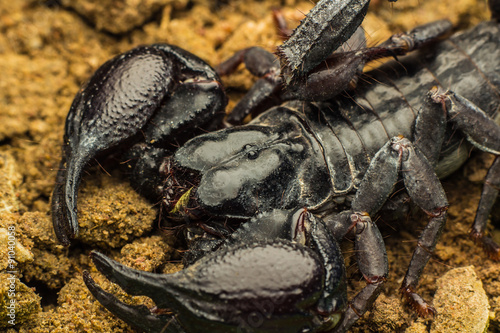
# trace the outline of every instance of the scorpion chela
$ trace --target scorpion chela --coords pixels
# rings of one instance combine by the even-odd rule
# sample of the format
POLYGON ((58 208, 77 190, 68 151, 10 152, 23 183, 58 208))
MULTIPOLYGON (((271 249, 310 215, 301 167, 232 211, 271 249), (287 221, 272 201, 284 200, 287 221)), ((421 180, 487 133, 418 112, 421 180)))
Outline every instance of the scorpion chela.
MULTIPOLYGON (((60 241, 67 245, 78 233, 76 198, 82 170, 91 159, 119 145, 128 145, 127 158, 132 164, 131 181, 137 190, 155 200, 161 197, 173 221, 200 221, 203 231, 187 229, 192 245, 183 271, 168 275, 135 271, 95 251, 90 255, 98 270, 130 294, 150 296, 158 307, 154 310, 125 304, 98 287, 86 271, 83 277, 90 291, 107 309, 139 330, 151 332, 218 331, 281 332, 346 331, 374 303, 388 274, 388 262, 382 237, 371 217, 387 209, 388 198, 399 185, 406 190, 397 193, 425 212, 430 220, 422 232, 401 287, 402 294, 421 316, 432 316, 436 310, 415 292, 422 271, 430 258, 446 222, 447 200, 439 179, 456 170, 467 158, 469 148, 462 140, 497 156, 487 176, 471 235, 494 259, 500 259, 500 247, 485 235, 487 219, 497 197, 500 180, 500 128, 495 121, 500 103, 500 0, 489 0, 494 19, 440 41, 452 29, 448 21, 437 21, 393 37, 376 47, 366 48, 358 28, 366 12, 368 0, 320 1, 275 55, 254 47, 242 50, 214 70, 202 60, 179 47, 163 44, 139 47, 118 56, 102 65, 76 96, 66 120, 63 155, 52 200, 53 226, 60 241), (224 122, 237 125, 248 113, 256 116, 250 123, 203 134, 220 126, 227 100, 219 76, 231 73, 242 61, 253 74, 261 77, 224 122), (351 301, 347 300, 344 262, 338 243, 345 237, 354 237, 357 264, 367 284, 351 301), (363 83, 357 80, 366 62, 388 56, 402 56, 413 50, 417 51, 367 74, 363 83), (232 233, 227 226, 230 222, 242 225, 232 233), (176 152, 169 151, 172 142, 182 143, 176 152), (354 50, 348 48, 353 44, 362 45, 354 50)), ((392 197, 391 202, 409 203, 392 197)))

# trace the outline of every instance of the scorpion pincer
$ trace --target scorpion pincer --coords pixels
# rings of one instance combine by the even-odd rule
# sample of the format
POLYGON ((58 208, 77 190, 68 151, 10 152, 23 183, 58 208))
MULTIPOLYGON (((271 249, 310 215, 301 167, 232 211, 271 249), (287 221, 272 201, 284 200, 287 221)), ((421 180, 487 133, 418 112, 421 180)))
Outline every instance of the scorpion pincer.
POLYGON ((430 219, 419 238, 400 291, 421 316, 432 316, 436 310, 415 292, 422 271, 431 256, 445 224, 448 201, 439 180, 457 169, 467 158, 469 147, 462 143, 463 139, 477 148, 497 156, 488 173, 471 235, 493 259, 500 259, 500 247, 485 235, 487 219, 497 197, 500 180, 500 126, 496 123, 500 102, 500 0, 489 0, 493 19, 440 41, 452 28, 447 20, 425 24, 405 34, 396 35, 377 47, 349 50, 349 44, 361 45, 359 28, 369 0, 320 1, 279 50, 279 58, 257 47, 242 50, 220 65, 217 72, 199 58, 179 48, 163 44, 138 47, 105 63, 76 96, 66 120, 63 156, 52 201, 53 222, 58 239, 65 244, 78 235, 76 195, 83 168, 92 158, 118 145, 129 147, 127 154, 133 165, 132 184, 142 193, 155 200, 162 197, 173 219, 202 221, 205 230, 225 237, 195 237, 184 270, 170 276, 138 271, 126 267, 97 252, 90 254, 98 270, 130 294, 151 296, 158 309, 126 305, 97 286, 86 271, 83 277, 90 291, 107 309, 140 331, 155 332, 240 332, 299 332, 328 331, 345 332, 374 303, 388 274, 388 261, 382 236, 371 217, 387 209, 386 201, 400 183, 405 188, 396 195, 409 197, 430 219), (220 125, 227 101, 218 75, 226 75, 243 62, 252 73, 261 77, 225 121, 237 124, 248 114, 258 115, 249 123, 192 137, 194 129, 212 130, 220 125), (337 243, 346 237, 354 237, 357 266, 368 283, 351 301, 347 300, 344 262, 337 243), (415 50, 409 55, 367 74, 363 83, 357 81, 365 62, 388 56, 401 56, 415 50), (225 225, 230 222, 242 224, 233 234, 225 225), (182 145, 176 152, 166 149, 174 140, 182 145), (327 28, 342 18, 338 31, 327 28), (339 94, 349 88, 349 97, 339 94), (326 27, 315 31, 311 26, 326 27))

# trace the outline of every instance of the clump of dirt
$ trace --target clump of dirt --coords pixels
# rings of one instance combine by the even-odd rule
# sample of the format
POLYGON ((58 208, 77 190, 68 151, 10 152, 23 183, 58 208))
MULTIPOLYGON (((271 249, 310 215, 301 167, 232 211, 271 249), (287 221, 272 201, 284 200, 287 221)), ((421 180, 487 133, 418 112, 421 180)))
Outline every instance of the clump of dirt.
POLYGON ((0 273, 0 279, 3 283, 0 287, 0 328, 3 328, 11 326, 16 323, 27 321, 35 313, 39 313, 41 309, 40 302, 40 296, 36 294, 33 290, 20 281, 16 276, 8 272, 6 273, 0 273), (15 303, 10 301, 15 297, 15 303), (14 294, 16 296, 10 296, 14 294))
MULTIPOLYGON (((178 45, 202 58, 214 66, 244 47, 260 46, 273 52, 281 42, 273 23, 272 9, 280 8, 292 28, 313 5, 310 1, 282 0, 211 1, 207 0, 137 0, 103 1, 87 0, 69 1, 17 0, 0 3, 0 171, 0 230, 14 229, 20 250, 16 253, 16 285, 21 293, 15 327, 5 324, 4 302, 0 300, 0 327, 8 328, 6 332, 129 332, 131 328, 111 315, 90 295, 82 280, 82 271, 87 269, 100 286, 129 303, 153 305, 149 299, 128 296, 98 273, 90 262, 88 255, 91 250, 100 250, 118 261, 141 270, 171 273, 182 267, 169 261, 179 258, 172 235, 156 229, 154 203, 150 203, 131 190, 125 175, 117 171, 94 168, 85 173, 79 196, 81 235, 69 249, 57 244, 50 217, 50 199, 60 158, 64 121, 74 96, 81 86, 101 64, 115 55, 138 45, 162 42, 178 45), (22 255, 32 254, 32 260, 21 260, 22 255)), ((476 154, 468 165, 444 181, 450 204, 448 223, 433 258, 424 271, 418 291, 426 300, 432 300, 436 289, 436 279, 452 268, 473 265, 490 301, 491 309, 490 332, 500 329, 500 299, 499 264, 490 260, 468 237, 468 230, 473 220, 480 194, 482 177, 489 162, 485 154, 476 154)), ((412 230, 383 228, 390 264, 390 276, 374 306, 353 328, 352 332, 364 332, 374 329, 380 332, 409 331, 429 332, 430 320, 418 319, 413 311, 403 306, 398 291, 424 221, 414 220, 412 230)), ((435 2, 428 0, 401 1, 391 4, 383 0, 373 1, 364 26, 372 44, 386 39, 389 35, 438 18, 449 17, 463 29, 487 18, 486 3, 468 0, 435 2)), ((245 69, 239 68, 237 72, 222 79, 230 98, 229 110, 255 80, 245 69)), ((349 271, 350 298, 365 284, 355 265, 349 271)), ((1 266, 0 299, 4 295, 6 267, 1 266)))
POLYGON ((117 34, 124 34, 137 27, 139 27, 168 5, 174 6, 175 9, 181 11, 186 8, 188 1, 168 0, 143 0, 113 1, 115 2, 93 0, 81 1, 61 0, 61 4, 66 7, 72 9, 93 24, 97 30, 117 34))
POLYGON ((489 310, 490 308, 487 297, 481 282, 478 278, 472 266, 467 266, 453 269, 449 271, 437 280, 437 290, 434 299, 434 304, 439 314, 433 322, 431 331, 436 333, 445 331, 454 332, 481 332, 486 331, 490 315, 489 310))
POLYGON ((148 202, 138 194, 127 184, 114 177, 100 175, 102 177, 94 178, 92 184, 88 183, 80 192, 81 197, 78 204, 79 210, 79 224, 82 229, 79 239, 83 242, 97 248, 117 248, 125 245, 133 239, 146 233, 151 231, 157 212, 153 205, 148 202))

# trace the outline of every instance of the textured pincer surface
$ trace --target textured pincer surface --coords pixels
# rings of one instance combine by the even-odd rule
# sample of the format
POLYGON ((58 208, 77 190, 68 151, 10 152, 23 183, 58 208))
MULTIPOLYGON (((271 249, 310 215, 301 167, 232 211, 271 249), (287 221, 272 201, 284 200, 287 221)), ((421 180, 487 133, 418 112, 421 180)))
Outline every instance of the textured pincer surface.
POLYGON ((167 92, 171 78, 172 69, 160 51, 152 47, 139 47, 118 56, 102 65, 77 95, 74 100, 66 120, 64 140, 63 155, 52 199, 54 227, 60 241, 65 244, 69 243, 68 235, 72 237, 78 233, 78 226, 76 212, 76 195, 83 167, 97 154, 111 147, 136 134, 144 125, 161 103, 167 92))
MULTIPOLYGON (((178 47, 166 44, 154 44, 149 46, 138 47, 115 57, 100 67, 75 97, 66 120, 63 150, 63 154, 52 199, 52 208, 54 228, 59 241, 66 245, 78 234, 76 199, 82 171, 86 164, 96 157, 114 149, 113 153, 120 153, 135 145, 135 158, 133 152, 126 160, 133 160, 130 166, 133 176, 149 174, 150 169, 158 169, 159 160, 169 153, 167 146, 173 141, 178 145, 194 135, 201 130, 213 130, 223 114, 227 101, 224 91, 214 70, 200 58, 178 47), (146 161, 148 152, 161 147, 165 152, 153 158, 146 161)), ((143 183, 151 183, 147 178, 143 183)))
POLYGON ((141 47, 132 50, 107 63, 97 71, 72 105, 66 124, 65 136, 71 152, 83 159, 82 155, 94 153, 117 143, 133 134, 144 125, 164 97, 168 88, 168 83, 171 79, 171 66, 165 62, 161 52, 151 47, 141 47))
POLYGON ((220 244, 216 251, 210 250, 183 270, 173 274, 150 273, 129 268, 97 252, 93 252, 91 256, 96 268, 110 280, 116 283, 129 294, 149 296, 156 303, 156 310, 150 311, 143 306, 131 306, 119 301, 116 297, 100 288, 93 280, 88 272, 84 272, 84 281, 95 298, 111 312, 139 330, 149 332, 158 332, 168 327, 167 332, 302 332, 325 331, 337 327, 347 303, 347 293, 345 281, 345 267, 339 246, 322 220, 302 209, 285 211, 277 210, 269 214, 261 214, 220 244))
MULTIPOLYGON (((299 244, 285 240, 281 241, 258 242, 250 244, 238 244, 221 251, 213 252, 187 268, 175 274, 163 275, 134 270, 118 263, 97 252, 91 255, 98 269, 112 281, 117 282, 127 293, 135 295, 146 295, 152 298, 159 309, 171 309, 178 314, 174 319, 189 332, 235 332, 239 330, 261 332, 296 332, 298 327, 309 328, 313 325, 314 313, 308 309, 320 299, 325 273, 320 258, 310 249, 299 244)), ((97 286, 87 273, 85 277, 87 285, 94 296, 113 313, 113 306, 120 303, 97 286), (110 301, 104 302, 108 296, 110 301)), ((141 330, 157 324, 158 316, 148 322, 139 315, 134 319, 130 312, 123 312, 127 305, 120 306, 120 310, 114 313, 133 325, 139 323, 141 330)))

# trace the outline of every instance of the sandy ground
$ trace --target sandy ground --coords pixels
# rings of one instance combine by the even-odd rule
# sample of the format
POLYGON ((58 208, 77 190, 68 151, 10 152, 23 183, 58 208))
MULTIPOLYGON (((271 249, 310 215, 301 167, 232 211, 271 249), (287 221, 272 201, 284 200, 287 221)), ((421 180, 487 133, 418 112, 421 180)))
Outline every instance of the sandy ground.
MULTIPOLYGON (((131 332, 126 324, 112 316, 90 296, 81 279, 82 270, 89 270, 101 286, 116 294, 119 290, 97 274, 87 255, 93 249, 98 249, 129 266, 148 271, 171 272, 179 268, 180 252, 172 238, 157 230, 154 225, 157 208, 134 192, 119 170, 109 170, 111 174, 98 167, 90 168, 84 177, 79 199, 81 239, 68 249, 56 243, 52 227, 50 213, 50 198, 60 157, 64 120, 73 98, 79 88, 102 63, 114 55, 141 44, 163 42, 179 45, 215 66, 240 48, 257 45, 273 51, 280 42, 273 24, 271 8, 281 8, 290 25, 295 25, 312 6, 311 2, 290 0, 246 1, 130 0, 111 1, 83 0, 18 0, 0 2, 0 319, 0 332, 131 332), (16 326, 9 325, 7 313, 9 271, 16 272, 16 326), (7 258, 7 230, 15 230, 17 265, 9 268, 7 258)), ((490 260, 467 236, 479 198, 483 179, 491 158, 484 154, 475 154, 465 167, 443 181, 450 203, 448 223, 434 255, 423 273, 418 291, 427 300, 433 301, 439 313, 434 323, 417 317, 413 311, 403 304, 398 291, 423 221, 412 221, 408 227, 386 226, 382 228, 389 256, 390 276, 373 309, 353 327, 352 332, 429 332, 482 332, 484 324, 466 330, 461 322, 469 311, 447 313, 471 304, 471 299, 461 298, 464 290, 479 297, 477 308, 490 316, 489 332, 500 331, 500 265, 490 260), (451 281, 453 286, 464 286, 452 294, 437 290, 437 280, 453 268, 461 268, 446 276, 441 285, 451 281), (491 308, 481 304, 481 284, 474 276, 481 281, 491 308)), ((422 23, 445 17, 449 18, 462 30, 488 17, 485 1, 456 1, 402 0, 392 5, 384 0, 374 0, 364 25, 372 44, 384 39, 392 32, 405 30, 422 23)), ((252 84, 252 79, 244 69, 223 80, 230 93, 230 108, 252 84)), ((350 296, 365 284, 348 257, 350 296)), ((151 301, 122 294, 124 300, 152 305, 151 301)))

